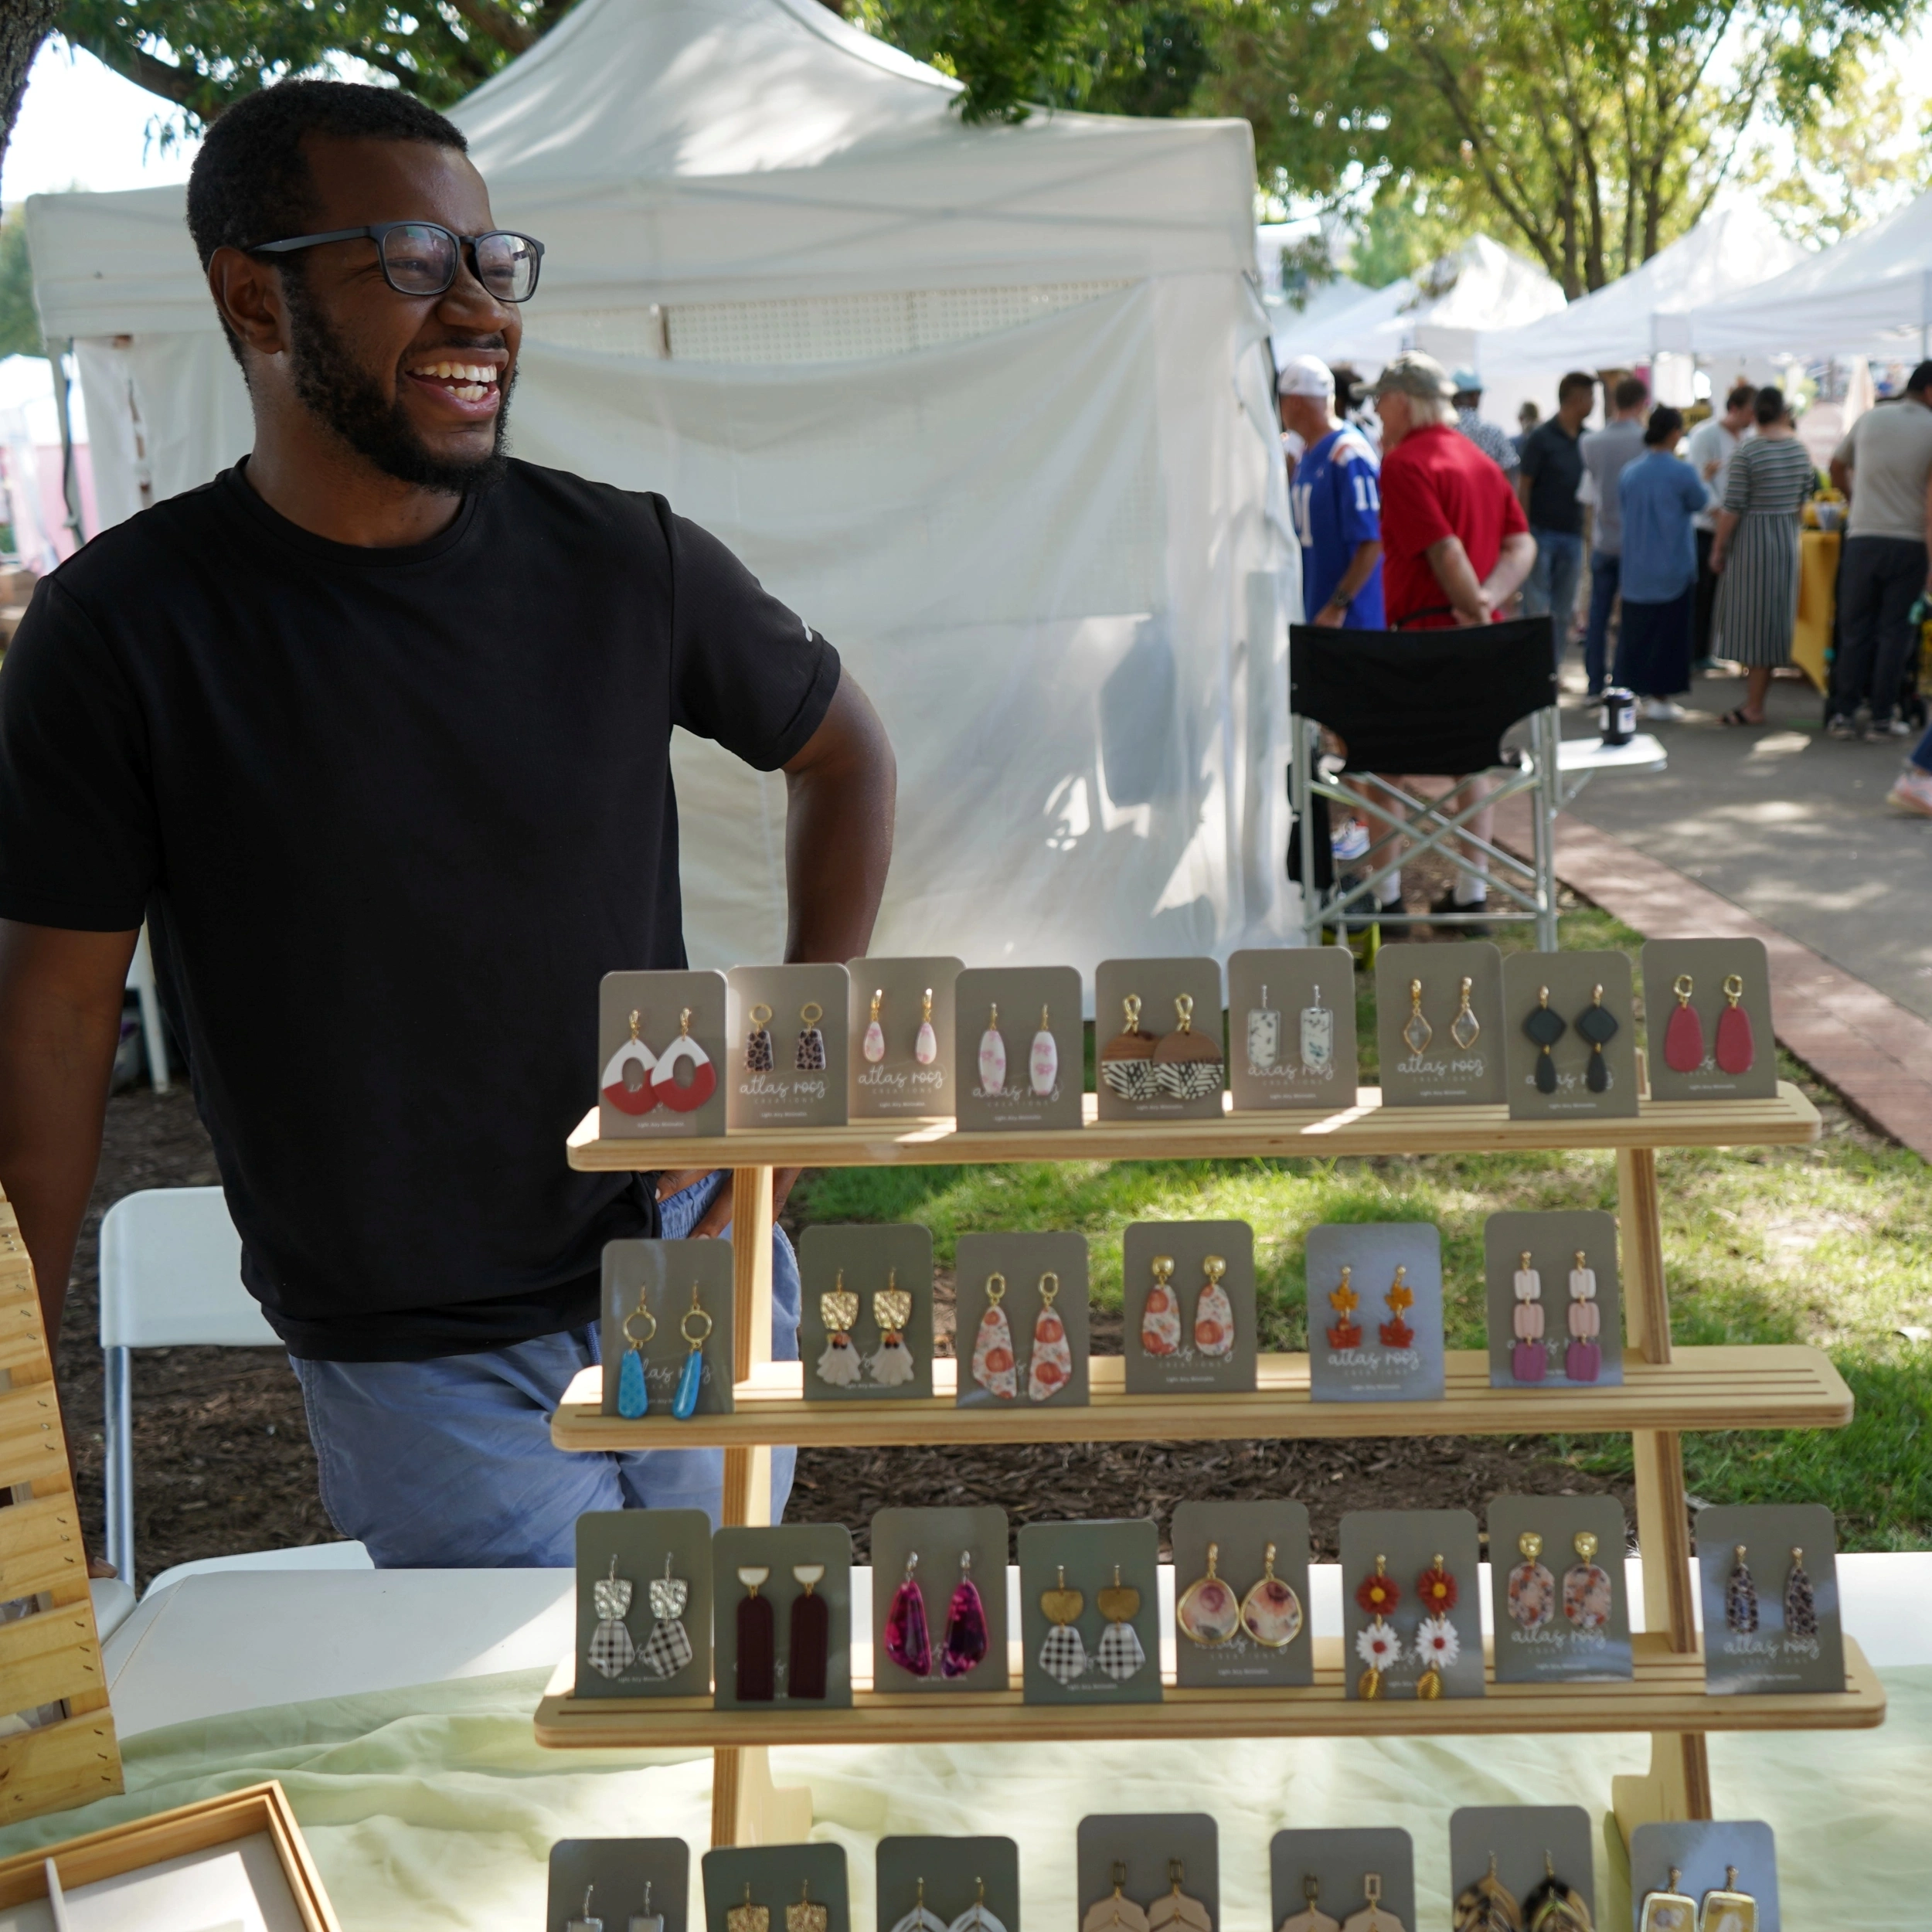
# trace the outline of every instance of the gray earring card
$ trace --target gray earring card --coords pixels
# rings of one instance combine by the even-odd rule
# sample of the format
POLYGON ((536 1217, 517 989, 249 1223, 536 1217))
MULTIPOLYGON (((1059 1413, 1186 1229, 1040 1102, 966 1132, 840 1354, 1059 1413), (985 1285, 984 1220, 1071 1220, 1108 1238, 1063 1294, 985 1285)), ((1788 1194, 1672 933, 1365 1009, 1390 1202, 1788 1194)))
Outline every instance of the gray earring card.
POLYGON ((1026 1408, 1044 1405, 1085 1406, 1089 1400, 1089 1264, 1087 1238, 1075 1232, 974 1233, 961 1236, 957 1244, 955 1271, 957 1406, 1026 1408), (998 1305, 1006 1318, 1005 1332, 986 1322, 995 1276, 1005 1282, 998 1305), (1058 1277, 1049 1320, 1044 1320, 1048 1274, 1058 1277), (998 1362, 1010 1347, 1012 1366, 1002 1369, 998 1362))
POLYGON ((995 1505, 889 1509, 875 1512, 872 1519, 873 1687, 878 1692, 964 1693, 1009 1689, 1006 1571, 1009 1531, 1006 1512, 995 1505), (923 1604, 930 1668, 923 1677, 901 1665, 888 1654, 886 1640, 888 1616, 913 1559, 917 1560, 914 1574, 923 1604), (948 1676, 944 1662, 951 1604, 962 1582, 970 1578, 978 1596, 985 1635, 985 1653, 977 1665, 948 1676))
POLYGON ((1314 1905, 1335 1921, 1345 1922, 1368 1906, 1366 1879, 1372 1873, 1379 1880, 1379 1910, 1405 1927, 1416 1928, 1413 1845, 1409 1832, 1399 1828, 1345 1828, 1332 1829, 1284 1830, 1274 1835, 1270 1845, 1271 1924, 1276 1925, 1314 1905), (1311 1879, 1316 1889, 1311 1899, 1308 1886, 1311 1879))
POLYGON ((1721 1889, 1741 1893, 1756 1902, 1756 1919, 1726 1919, 1713 1911, 1705 1932, 1782 1932, 1773 1828, 1760 1821, 1691 1821, 1640 1824, 1632 1835, 1629 1849, 1631 1896, 1634 1932, 1694 1932, 1691 1919, 1670 1924, 1654 1918, 1651 1928, 1643 1926, 1644 1899, 1648 1893, 1673 1890, 1701 1906, 1706 1893, 1721 1889))
POLYGON ((647 971, 607 973, 600 982, 597 1080, 600 1137, 628 1139, 680 1139, 721 1136, 726 1132, 728 1073, 725 975, 711 971, 647 971), (682 1016, 690 1012, 688 1031, 682 1016))
POLYGON ((1349 1699, 1362 1698, 1364 1675, 1371 1665, 1363 1637, 1374 1620, 1358 1600, 1357 1591, 1377 1573, 1377 1557, 1386 1560, 1386 1574, 1399 1591, 1397 1600, 1383 1620, 1394 1632, 1396 1654, 1378 1660, 1383 1676, 1380 1698, 1386 1702, 1413 1699, 1428 1665, 1417 1653, 1420 1628, 1430 1613, 1422 1605, 1418 1580, 1440 1560, 1457 1587, 1456 1601, 1445 1614, 1455 1633, 1455 1656, 1435 1658, 1444 1697, 1478 1697, 1485 1694, 1485 1659, 1480 1608, 1479 1545, 1475 1518, 1467 1510, 1362 1511, 1344 1513, 1339 1527, 1345 1621, 1344 1679, 1349 1699))
POLYGON ((619 1416, 624 1357, 641 1343, 648 1406, 644 1419, 664 1426, 668 1440, 680 1426, 672 1407, 696 1339, 702 1363, 695 1413, 730 1413, 733 1406, 733 1326, 735 1281, 731 1243, 725 1238, 665 1241, 628 1240, 607 1243, 604 1249, 600 1338, 603 1415, 619 1416))
POLYGON ((1098 1116, 1103 1121, 1221 1118, 1226 1073, 1219 965, 1213 957, 1102 961, 1096 970, 1095 1017, 1096 1085, 1098 1116), (1126 1058, 1110 1054, 1110 1046, 1124 1038, 1133 1049, 1126 1058), (1138 1019, 1129 1033, 1128 1002, 1138 1019))
POLYGON ((727 1526, 716 1532, 713 1541, 716 1706, 719 1709, 849 1709, 852 1701, 851 1657, 852 1628, 851 1536, 844 1525, 727 1526), (795 1569, 822 1566, 823 1575, 811 1584, 811 1592, 824 1599, 830 1613, 825 1696, 821 1699, 793 1699, 788 1690, 791 1605, 807 1591, 795 1569), (752 1566, 769 1570, 757 1591, 773 1606, 775 1647, 774 1696, 771 1699, 741 1699, 738 1684, 738 1608, 751 1592, 738 1573, 752 1566))
POLYGON ((1510 1117, 1531 1120, 1635 1117, 1639 1110, 1632 968, 1627 954, 1606 952, 1514 953, 1503 961, 1504 1053, 1510 1117), (1526 1021, 1540 1009, 1546 988, 1548 1011, 1563 1020, 1564 1030, 1549 1047, 1547 1079, 1554 1080, 1554 1090, 1546 1094, 1536 1083, 1544 1050, 1525 1030, 1526 1021), (1616 1031, 1597 1053, 1579 1024, 1588 1015, 1591 1027, 1600 1029, 1604 1014, 1615 1022, 1616 1031), (1591 1089, 1592 1061, 1598 1061, 1603 1091, 1591 1089))
POLYGON ((845 966, 832 963, 734 967, 727 975, 728 1128, 732 1130, 841 1125, 847 1121, 849 977, 845 966))
POLYGON ((577 1520, 577 1675, 573 1696, 578 1699, 709 1699, 711 1689, 712 1598, 711 1522, 702 1509, 643 1509, 586 1512, 577 1520), (597 1597, 613 1580, 628 1587, 628 1607, 608 1619, 597 1597))
POLYGON ((1488 1525, 1494 1630, 1494 1675, 1498 1683, 1565 1683, 1629 1679, 1633 1668, 1624 1566, 1626 1529, 1621 1505, 1612 1497, 1498 1495, 1489 1504, 1488 1525), (1525 1536, 1540 1539, 1541 1548, 1533 1556, 1522 1546, 1525 1536), (1579 1536, 1595 1540, 1588 1557, 1577 1546, 1579 1536))
POLYGON ((1218 1828, 1213 1817, 1199 1814, 1092 1815, 1080 1820, 1077 1832, 1076 1926, 1083 1925, 1087 1913, 1114 1894, 1117 1876, 1124 1896, 1145 1910, 1173 1889, 1177 1865, 1182 1890, 1205 1906, 1211 1922, 1219 1927, 1218 1828))
POLYGON ((1582 1389, 1623 1383, 1623 1325, 1616 1218, 1602 1209, 1507 1211, 1488 1216, 1484 1229, 1488 1349, 1491 1386, 1500 1389, 1540 1386, 1582 1389), (1526 1253, 1539 1294, 1532 1298, 1542 1311, 1543 1338, 1518 1341, 1516 1280, 1526 1253), (1582 1311, 1586 1304, 1594 1306, 1594 1317, 1582 1311))
POLYGON ((877 1932, 890 1932, 921 1903, 943 1923, 960 1932, 975 1932, 977 1922, 970 1916, 977 1903, 1009 1932, 1021 1932, 1018 1848, 1013 1839, 1003 1837, 900 1836, 883 1837, 877 1845, 875 1864, 877 1932))
POLYGON ((1151 1519, 1023 1525, 1019 1531, 1024 1702, 1062 1706, 1162 1702, 1158 1529, 1151 1519), (1124 1616, 1107 1614, 1126 1607, 1108 1597, 1114 1589, 1137 1594, 1138 1600, 1124 1616))
POLYGON ((1085 1038, 1081 975, 1071 967, 964 968, 954 983, 955 1115, 959 1131, 1078 1128, 1083 1125, 1085 1038))
POLYGON ((860 958, 849 962, 848 1111, 849 1119, 943 1117, 954 1115, 956 1059, 954 987, 963 964, 956 957, 860 958), (877 999, 877 1036, 871 1036, 874 999, 877 999), (930 1023, 930 1040, 921 1030, 930 1023))
POLYGON ((1307 1236, 1306 1255, 1311 1400, 1320 1403, 1441 1400, 1446 1389, 1440 1231, 1430 1223, 1362 1223, 1318 1225, 1307 1236), (1405 1307, 1390 1301, 1405 1292, 1413 1298, 1405 1307))
POLYGON ((1648 940, 1641 951, 1650 1095, 1663 1101, 1769 1098, 1776 1094, 1777 1073, 1767 954, 1761 940, 1742 937, 1733 939, 1648 940), (1738 1007, 1749 1027, 1747 1042, 1735 1020, 1727 1025, 1723 1018, 1730 1005, 1724 985, 1733 976, 1741 982, 1738 1007), (1672 1023, 1682 1005, 1696 1021, 1672 1023), (1687 1000, 1681 1002, 1674 988, 1685 978, 1687 1000))
POLYGON ((1553 1873, 1563 1886, 1581 1896, 1586 1906, 1586 1923, 1597 1922, 1591 1815, 1580 1806, 1471 1806, 1458 1809, 1451 1817, 1451 1892, 1454 1899, 1486 1878, 1493 1855, 1495 1878, 1512 1896, 1526 1920, 1530 1917, 1529 1899, 1553 1873))
POLYGON ((1130 1393, 1204 1393, 1253 1390, 1257 1386, 1257 1339, 1253 1230, 1245 1221, 1131 1223, 1122 1236, 1126 1389, 1130 1393), (1217 1281, 1207 1271, 1210 1259, 1223 1264, 1217 1281))
POLYGON ((1241 950, 1230 955, 1228 968, 1230 1081, 1235 1112, 1342 1108, 1355 1104, 1359 1071, 1353 959, 1345 947, 1241 950))
POLYGON ((703 1853, 702 1862, 706 1932, 730 1932, 728 1913, 749 1902, 768 1911, 770 1932, 786 1932, 786 1909, 805 1900, 826 1908, 828 1932, 852 1932, 846 1859, 843 1846, 827 1843, 719 1848, 703 1853))
POLYGON ((934 1247, 930 1230, 916 1224, 888 1226, 820 1224, 805 1229, 798 1247, 801 1285, 800 1352, 804 1365, 804 1394, 808 1401, 930 1399, 934 1336, 934 1247), (910 1296, 910 1319, 896 1330, 882 1320, 878 1295, 894 1291, 910 1296), (842 1293, 857 1297, 855 1318, 849 1329, 835 1330, 827 1318, 843 1311, 826 1305, 826 1298, 842 1293), (888 1346, 888 1333, 900 1338, 888 1346))
POLYGON ((1835 1566, 1835 1528, 1831 1510, 1821 1505, 1709 1505, 1698 1511, 1694 1526, 1703 1616, 1707 1692, 1711 1695, 1842 1692, 1845 1687, 1840 1601, 1835 1566), (1736 1579, 1740 1545, 1750 1584, 1747 1592, 1736 1579), (1801 1580, 1794 1577, 1801 1550, 1803 1577, 1810 1584, 1808 1607, 1801 1580))
POLYGON ((607 1932, 624 1932, 638 1919, 662 1919, 663 1932, 689 1932, 690 1849, 682 1838, 634 1838, 558 1840, 550 1849, 545 1932, 563 1932, 587 1915, 601 1920, 607 1932))
POLYGON ((1182 1502, 1175 1509, 1170 1532, 1175 1578, 1177 1688, 1306 1685, 1313 1682, 1311 1621, 1308 1608, 1309 1519, 1304 1505, 1284 1501, 1182 1502), (1298 1615, 1294 1635, 1284 1644, 1260 1641, 1283 1634, 1283 1607, 1257 1606, 1259 1637, 1243 1612, 1250 1593, 1265 1580, 1268 1546, 1274 1545, 1273 1574, 1294 1593, 1298 1615), (1196 1583, 1206 1581, 1209 1545, 1216 1546, 1216 1575, 1226 1592, 1216 1601, 1205 1602, 1184 1622, 1188 1593, 1196 1583), (1189 1624, 1213 1634, 1232 1628, 1226 1641, 1204 1645, 1189 1634, 1189 1624))
POLYGON ((1376 961, 1377 1037, 1383 1104, 1389 1107, 1502 1104, 1507 1097, 1500 951, 1488 941, 1447 944, 1403 943, 1383 946, 1376 961), (1463 1014, 1462 981, 1469 980, 1468 1015, 1463 1014))

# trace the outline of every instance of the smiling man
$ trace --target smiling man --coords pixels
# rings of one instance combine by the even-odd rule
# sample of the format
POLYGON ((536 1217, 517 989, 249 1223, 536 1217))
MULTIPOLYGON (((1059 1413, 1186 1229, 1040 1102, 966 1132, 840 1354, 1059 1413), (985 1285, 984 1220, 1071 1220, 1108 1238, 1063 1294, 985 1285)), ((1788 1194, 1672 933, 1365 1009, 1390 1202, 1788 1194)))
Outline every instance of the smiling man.
MULTIPOLYGON (((524 304, 539 289, 541 244, 499 229, 456 128, 405 94, 342 83, 294 81, 242 100, 210 128, 189 183, 189 224, 255 414, 253 451, 233 470, 100 536, 39 587, 0 675, 0 1184, 15 1206, 54 1325, 93 1177, 129 957, 144 916, 243 1248, 243 1278, 288 1347, 304 1393, 328 1512, 384 1566, 569 1564, 579 1512, 633 1505, 718 1505, 718 1452, 566 1457, 549 1447, 546 1417, 573 1373, 595 1360, 600 1252, 613 1237, 719 1233, 729 1209, 719 1175, 576 1175, 562 1148, 592 1088, 597 981, 607 970, 684 964, 670 733, 679 725, 787 778, 791 959, 842 960, 865 951, 890 855, 895 768, 879 721, 830 645, 665 502, 515 461, 504 453, 524 304)), ((779 1236, 777 1352, 795 1353, 798 1274, 779 1236)))

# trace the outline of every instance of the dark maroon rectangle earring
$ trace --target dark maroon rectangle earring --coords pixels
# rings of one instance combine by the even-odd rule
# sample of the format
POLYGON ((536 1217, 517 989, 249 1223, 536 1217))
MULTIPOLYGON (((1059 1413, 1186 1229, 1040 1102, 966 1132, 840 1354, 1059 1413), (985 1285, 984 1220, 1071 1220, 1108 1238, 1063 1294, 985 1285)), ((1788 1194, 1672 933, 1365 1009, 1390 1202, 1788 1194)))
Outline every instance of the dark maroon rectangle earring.
POLYGON ((738 1604, 736 1615, 736 1696, 740 1702, 774 1701, 775 1695, 775 1623, 771 1602, 760 1594, 760 1587, 769 1578, 770 1570, 764 1566, 740 1567, 736 1576, 749 1593, 738 1604))
POLYGON ((828 1602, 815 1594, 815 1585, 825 1574, 823 1564, 794 1566, 792 1574, 804 1589, 791 1606, 787 1695, 793 1699, 821 1700, 826 1696, 830 1634, 830 1617, 828 1602))

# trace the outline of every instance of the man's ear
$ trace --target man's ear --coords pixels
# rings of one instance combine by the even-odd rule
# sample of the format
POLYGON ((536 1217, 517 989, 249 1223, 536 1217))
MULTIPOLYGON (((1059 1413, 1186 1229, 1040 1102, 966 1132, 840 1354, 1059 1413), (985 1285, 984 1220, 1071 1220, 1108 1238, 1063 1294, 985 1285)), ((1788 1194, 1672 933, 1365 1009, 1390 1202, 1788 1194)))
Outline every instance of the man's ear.
POLYGON ((287 311, 279 272, 235 247, 218 247, 209 260, 207 274, 211 294, 225 325, 244 348, 269 358, 283 353, 289 346, 287 311))

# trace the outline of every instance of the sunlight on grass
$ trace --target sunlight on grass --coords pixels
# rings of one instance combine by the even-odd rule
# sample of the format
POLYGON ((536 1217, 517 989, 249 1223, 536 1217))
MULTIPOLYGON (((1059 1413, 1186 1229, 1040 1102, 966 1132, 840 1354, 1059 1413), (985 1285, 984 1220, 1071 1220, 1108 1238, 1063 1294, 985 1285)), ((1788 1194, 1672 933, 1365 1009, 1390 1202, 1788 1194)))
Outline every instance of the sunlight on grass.
MULTIPOLYGON (((1858 1399, 1855 1421, 1843 1431, 1686 1435, 1688 1481, 1707 1502, 1825 1501, 1837 1514, 1842 1548, 1932 1548, 1932 1349, 1900 1340, 1900 1329, 1932 1323, 1932 1168, 1849 1123, 1825 1091, 1786 1058, 1781 1066, 1827 1113, 1827 1138, 1812 1148, 1664 1151, 1658 1161, 1675 1336, 1683 1343, 1808 1342, 1828 1349, 1858 1399)), ((1309 1229, 1326 1222, 1428 1220, 1442 1231, 1447 1340, 1453 1348, 1483 1345, 1482 1232, 1485 1217, 1498 1210, 1616 1206, 1614 1156, 1584 1152, 1282 1162, 1107 1163, 832 1171, 811 1175, 798 1197, 809 1221, 917 1222, 932 1230, 940 1265, 951 1266, 959 1235, 972 1230, 1076 1229, 1090 1238, 1095 1302, 1121 1306, 1121 1233, 1135 1220, 1241 1219, 1254 1227, 1263 1347, 1305 1348, 1304 1247, 1309 1229)), ((1599 912, 1565 914, 1566 947, 1637 948, 1637 937, 1599 912)), ((1566 1438, 1560 1447, 1582 1468, 1628 1472, 1628 1438, 1566 1438)), ((1368 974, 1357 975, 1365 1081, 1373 1080, 1374 1010, 1368 974)))

